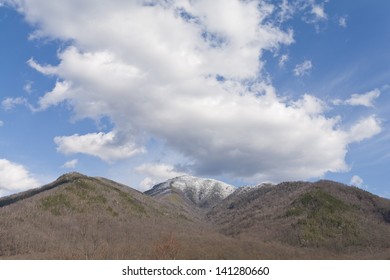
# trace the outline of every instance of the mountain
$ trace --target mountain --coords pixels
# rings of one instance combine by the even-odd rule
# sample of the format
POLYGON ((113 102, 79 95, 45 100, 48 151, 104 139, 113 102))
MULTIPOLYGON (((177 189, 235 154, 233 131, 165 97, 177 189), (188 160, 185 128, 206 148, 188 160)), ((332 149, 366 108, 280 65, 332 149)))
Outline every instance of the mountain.
POLYGON ((158 185, 144 193, 105 178, 87 176, 77 173, 68 173, 53 182, 40 188, 6 197, 0 199, 0 259, 236 259, 390 259, 390 200, 379 197, 359 189, 330 181, 306 182, 287 182, 276 185, 266 184, 250 187, 235 188, 222 182, 188 176, 174 178, 158 185))
POLYGON ((180 210, 176 204, 168 204, 131 188, 104 178, 87 176, 77 173, 70 173, 62 176, 53 182, 40 188, 6 197, 0 198, 0 259, 171 259, 175 258, 188 259, 212 259, 244 257, 245 253, 240 251, 239 242, 214 230, 212 225, 205 222, 198 213, 180 210))
POLYGON ((176 191, 182 193, 183 196, 197 206, 201 208, 210 208, 214 206, 234 192, 236 188, 232 186, 217 180, 200 178, 186 175, 174 178, 166 181, 155 186, 150 190, 145 192, 145 194, 155 197, 162 197, 170 195, 176 191))
POLYGON ((220 232, 230 236, 252 239, 260 236, 263 241, 276 241, 300 247, 311 247, 328 249, 336 252, 357 246, 376 248, 390 248, 390 201, 379 197, 357 188, 330 181, 322 180, 314 183, 304 182, 287 182, 276 185, 267 184, 238 190, 206 214, 210 222, 218 226, 220 232))

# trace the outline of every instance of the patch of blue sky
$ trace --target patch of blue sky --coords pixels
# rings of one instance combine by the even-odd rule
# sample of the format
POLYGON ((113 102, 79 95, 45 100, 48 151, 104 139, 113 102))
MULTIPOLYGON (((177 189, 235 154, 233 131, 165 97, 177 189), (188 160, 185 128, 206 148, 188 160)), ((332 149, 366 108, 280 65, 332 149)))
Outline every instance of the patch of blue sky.
POLYGON ((187 22, 195 23, 196 24, 200 24, 201 22, 199 18, 195 16, 190 13, 185 9, 182 7, 177 7, 175 11, 177 15, 187 22))
POLYGON ((204 40, 210 47, 215 48, 220 48, 227 45, 228 43, 228 39, 220 33, 215 32, 211 32, 206 30, 202 32, 202 37, 204 40))

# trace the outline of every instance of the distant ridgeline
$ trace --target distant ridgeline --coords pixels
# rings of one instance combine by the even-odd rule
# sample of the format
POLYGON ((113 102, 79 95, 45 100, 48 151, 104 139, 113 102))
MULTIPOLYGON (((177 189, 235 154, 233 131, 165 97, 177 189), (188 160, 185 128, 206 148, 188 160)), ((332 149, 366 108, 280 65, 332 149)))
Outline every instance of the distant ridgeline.
POLYGON ((76 172, 71 172, 73 173, 68 173, 63 175, 53 182, 43 186, 42 187, 29 190, 19 193, 4 197, 0 198, 0 207, 3 207, 14 203, 34 196, 38 194, 57 187, 61 185, 75 180, 81 178, 85 178, 86 176, 76 172))
POLYGON ((360 189, 331 181, 323 180, 314 183, 306 182, 288 182, 236 188, 220 181, 189 176, 180 176, 158 184, 143 193, 129 187, 101 177, 90 177, 77 173, 69 173, 42 187, 0 198, 0 258, 47 259, 314 259, 354 259, 390 259, 390 200, 382 198, 360 189))

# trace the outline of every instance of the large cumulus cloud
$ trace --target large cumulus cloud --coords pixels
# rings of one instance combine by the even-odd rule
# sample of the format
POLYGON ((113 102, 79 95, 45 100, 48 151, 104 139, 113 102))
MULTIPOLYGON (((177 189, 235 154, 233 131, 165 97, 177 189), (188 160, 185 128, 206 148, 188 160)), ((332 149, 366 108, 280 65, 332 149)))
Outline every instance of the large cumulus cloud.
POLYGON ((268 20, 276 8, 264 1, 239 1, 235 0, 197 1, 74 1, 13 0, 8 2, 15 6, 36 29, 31 38, 47 37, 63 40, 68 46, 59 51, 60 64, 51 66, 31 58, 29 65, 44 74, 57 77, 57 82, 53 90, 41 96, 37 110, 43 110, 64 102, 70 104, 76 119, 109 117, 114 125, 113 131, 103 134, 60 136, 55 139, 59 150, 68 153, 86 153, 109 161, 147 151, 145 145, 150 137, 163 140, 168 149, 179 153, 189 161, 179 163, 187 172, 205 175, 220 174, 269 180, 301 179, 320 176, 329 171, 346 171, 348 167, 345 158, 349 144, 373 136, 381 130, 379 121, 373 116, 361 119, 349 128, 343 128, 340 117, 325 115, 326 105, 319 99, 307 94, 296 100, 281 99, 264 72, 262 56, 265 50, 276 50, 283 45, 289 45, 294 42, 292 30, 283 28, 281 24, 268 20), (91 150, 90 145, 73 145, 99 139, 99 148, 91 150))

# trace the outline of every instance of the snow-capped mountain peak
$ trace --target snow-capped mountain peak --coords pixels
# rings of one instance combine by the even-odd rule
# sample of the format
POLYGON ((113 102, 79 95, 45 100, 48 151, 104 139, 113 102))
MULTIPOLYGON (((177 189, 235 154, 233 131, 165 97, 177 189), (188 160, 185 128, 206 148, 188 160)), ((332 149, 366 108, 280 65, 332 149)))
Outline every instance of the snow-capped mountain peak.
POLYGON ((144 193, 153 196, 160 196, 170 192, 168 191, 174 189, 181 191, 187 198, 200 207, 204 208, 211 207, 228 196, 235 191, 235 187, 226 183, 212 179, 208 179, 202 178, 186 175, 178 177, 166 181, 155 186, 150 190, 144 193))

